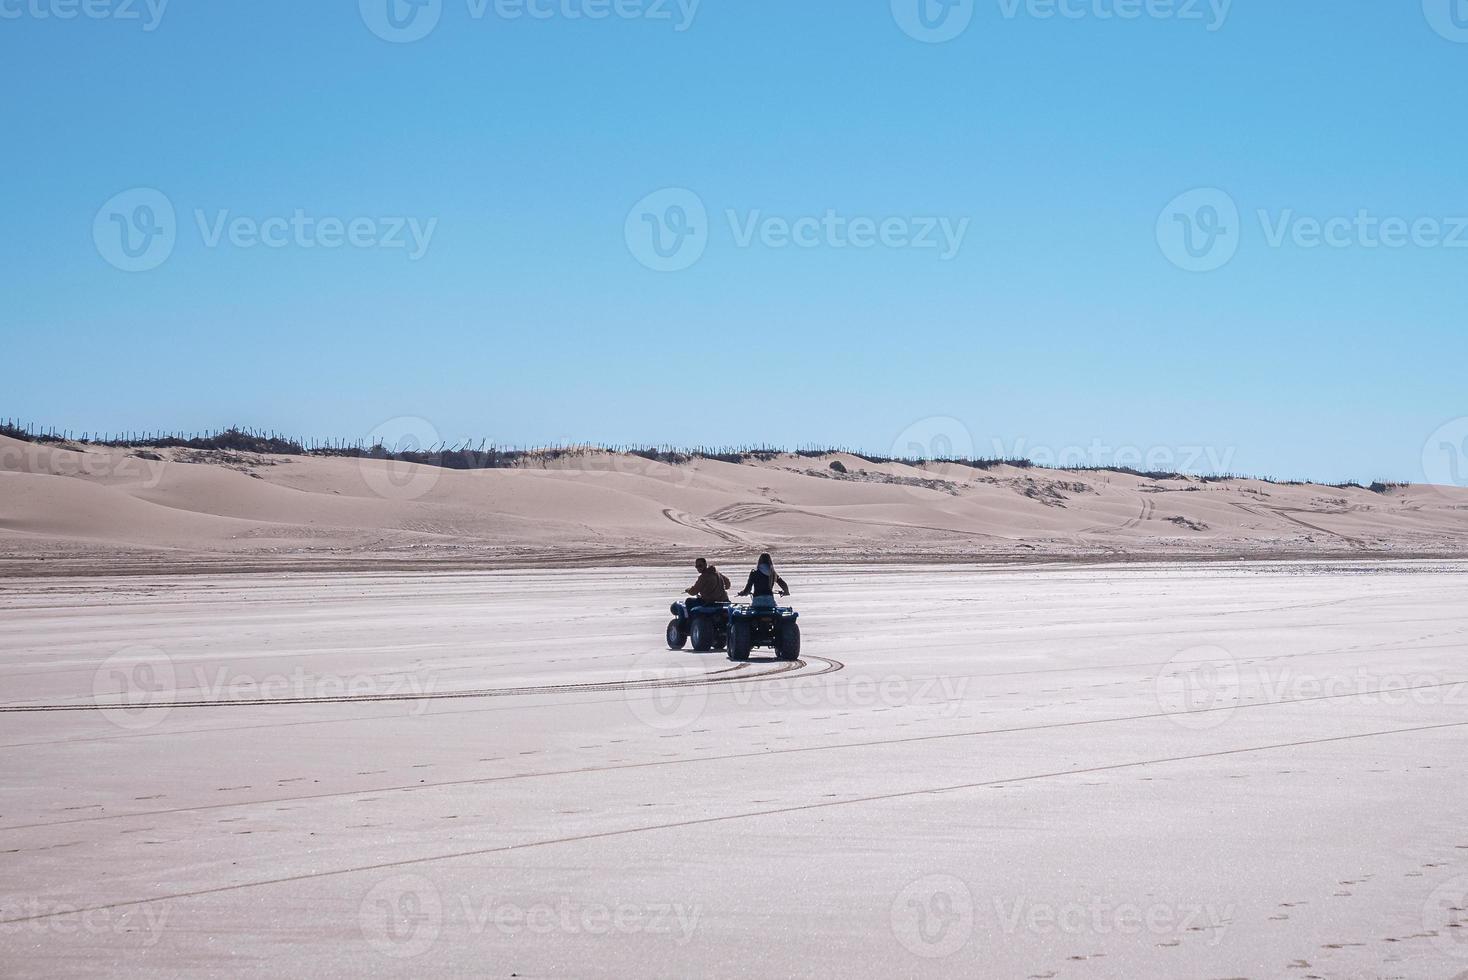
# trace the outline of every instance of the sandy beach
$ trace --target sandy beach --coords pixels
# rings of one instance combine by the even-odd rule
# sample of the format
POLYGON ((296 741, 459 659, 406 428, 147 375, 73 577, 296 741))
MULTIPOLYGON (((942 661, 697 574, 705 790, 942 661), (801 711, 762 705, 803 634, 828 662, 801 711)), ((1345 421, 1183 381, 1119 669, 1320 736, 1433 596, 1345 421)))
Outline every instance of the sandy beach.
POLYGON ((845 975, 1092 977, 1453 977, 1467 970, 1468 838, 1462 831, 1462 736, 1468 721, 1468 563, 1424 561, 1100 564, 1039 567, 786 565, 807 637, 798 664, 669 651, 661 641, 667 603, 685 583, 682 572, 637 567, 492 572, 9 578, 0 585, 1 962, 12 977, 133 975, 826 976, 839 949, 845 975))
POLYGON ((1464 127, 1445 125, 1468 63, 1468 0, 1323 4, 1177 0, 879 0, 875 3, 704 3, 700 0, 376 0, 262 4, 111 0, 0 0, 0 119, 9 184, 0 260, 0 980, 486 979, 513 980, 1468 980, 1468 359, 1464 127))

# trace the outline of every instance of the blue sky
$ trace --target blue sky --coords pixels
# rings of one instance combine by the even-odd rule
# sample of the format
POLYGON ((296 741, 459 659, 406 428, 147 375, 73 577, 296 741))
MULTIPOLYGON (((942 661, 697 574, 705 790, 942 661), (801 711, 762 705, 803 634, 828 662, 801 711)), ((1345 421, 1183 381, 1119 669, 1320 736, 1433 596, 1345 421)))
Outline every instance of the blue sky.
POLYGON ((523 445, 568 442, 840 444, 880 451, 919 445, 1104 457, 1119 448, 1283 477, 1423 479, 1425 445, 1444 424, 1468 415, 1468 180, 1458 95, 1468 74, 1468 4, 1312 0, 969 0, 919 19, 916 0, 488 0, 429 0, 421 11, 391 0, 230 4, 177 0, 58 0, 0 0, 0 158, 6 169, 0 331, 7 357, 0 413, 70 429, 201 429, 239 423, 315 436, 362 437, 401 417, 425 419, 437 435, 523 445), (1328 226, 1334 244, 1307 247, 1328 226))

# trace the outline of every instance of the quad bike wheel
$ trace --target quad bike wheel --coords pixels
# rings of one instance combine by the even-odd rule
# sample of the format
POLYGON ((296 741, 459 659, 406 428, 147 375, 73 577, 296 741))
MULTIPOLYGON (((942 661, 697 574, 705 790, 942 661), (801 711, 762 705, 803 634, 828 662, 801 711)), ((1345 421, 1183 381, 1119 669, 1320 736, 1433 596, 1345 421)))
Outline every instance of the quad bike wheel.
POLYGON ((707 617, 700 616, 693 618, 690 629, 690 634, 693 650, 699 652, 706 652, 712 649, 716 639, 714 626, 707 617))
POLYGON ((792 620, 781 624, 779 628, 777 647, 777 656, 780 660, 793 661, 799 659, 800 649, 800 631, 798 623, 792 620))
POLYGON ((741 622, 736 622, 731 626, 728 641, 728 656, 731 661, 745 661, 749 659, 753 639, 749 625, 741 622))
POLYGON ((672 619, 667 626, 666 635, 666 641, 670 650, 681 650, 688 638, 682 623, 679 619, 672 619))

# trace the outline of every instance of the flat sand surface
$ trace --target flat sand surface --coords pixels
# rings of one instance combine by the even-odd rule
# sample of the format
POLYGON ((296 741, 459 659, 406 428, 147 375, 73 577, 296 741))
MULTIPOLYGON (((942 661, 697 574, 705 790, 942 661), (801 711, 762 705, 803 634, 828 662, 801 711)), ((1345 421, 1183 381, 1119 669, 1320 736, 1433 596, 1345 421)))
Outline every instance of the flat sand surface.
POLYGON ((4 579, 0 591, 0 974, 13 977, 158 976, 818 977, 1458 977, 1468 970, 1468 656, 1468 563, 1424 562, 849 568, 786 564, 805 635, 797 665, 665 649, 667 605, 690 576, 658 569, 4 579))

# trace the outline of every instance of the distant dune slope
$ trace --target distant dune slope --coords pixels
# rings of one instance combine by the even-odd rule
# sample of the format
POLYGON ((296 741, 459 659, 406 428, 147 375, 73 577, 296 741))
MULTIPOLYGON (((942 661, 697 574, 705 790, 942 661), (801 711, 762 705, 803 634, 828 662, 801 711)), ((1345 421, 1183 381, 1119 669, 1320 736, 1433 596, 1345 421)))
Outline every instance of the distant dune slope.
POLYGON ((516 468, 463 471, 389 461, 185 450, 140 451, 75 444, 39 445, 0 437, 0 558, 22 569, 45 557, 98 563, 437 561, 487 565, 556 560, 685 561, 696 552, 743 559, 765 548, 796 556, 859 560, 1241 556, 1468 555, 1468 490, 1422 486, 1365 489, 1190 478, 1158 480, 1112 471, 1077 472, 1001 466, 986 470, 955 464, 874 464, 843 453, 814 459, 791 455, 739 464, 700 459, 676 465, 598 451, 528 462, 516 468))

